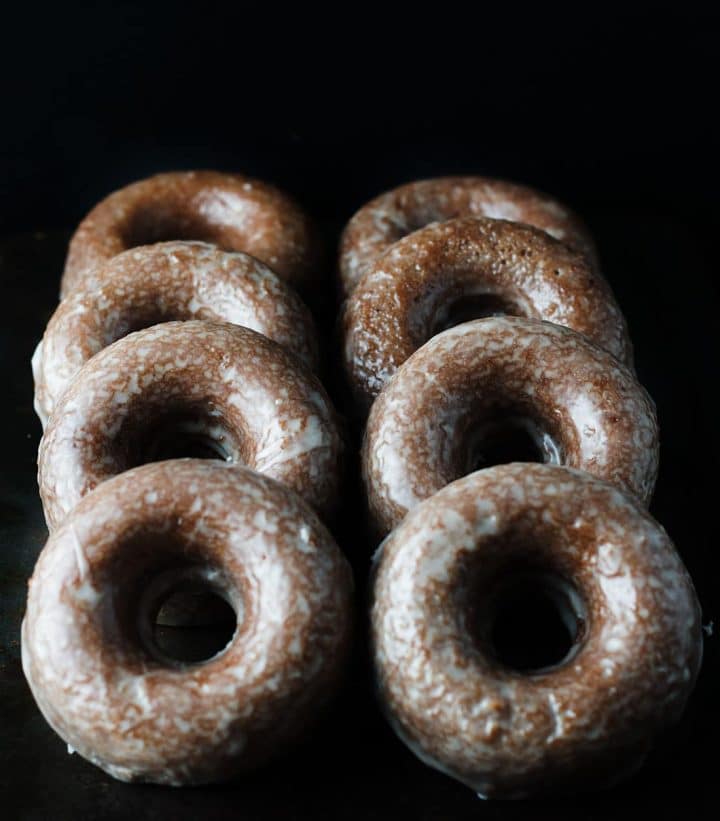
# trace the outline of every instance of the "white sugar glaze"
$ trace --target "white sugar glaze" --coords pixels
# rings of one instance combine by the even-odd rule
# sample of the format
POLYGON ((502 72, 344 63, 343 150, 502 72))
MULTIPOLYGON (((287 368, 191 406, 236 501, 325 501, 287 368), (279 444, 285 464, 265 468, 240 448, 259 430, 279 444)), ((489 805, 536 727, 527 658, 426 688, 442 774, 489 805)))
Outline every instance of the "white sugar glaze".
POLYGON ((41 711, 70 748, 121 780, 178 785, 214 782, 258 766, 277 754, 314 721, 335 688, 344 665, 350 632, 352 580, 348 564, 317 517, 296 495, 270 479, 241 468, 203 460, 186 459, 143 466, 110 480, 83 499, 50 539, 40 556, 31 581, 22 634, 23 669, 41 711), (170 567, 203 578, 234 606, 239 624, 229 646, 206 662, 193 665, 166 662, 143 640, 148 628, 142 603, 170 567))
POLYGON ((702 654, 700 611, 691 581, 664 530, 632 498, 590 475, 558 466, 515 464, 492 467, 458 480, 416 507, 376 553, 371 636, 381 698, 389 719, 402 739, 427 763, 459 779, 484 796, 509 798, 603 786, 618 780, 639 765, 660 731, 678 718, 693 687, 702 654), (586 629, 573 653, 563 662, 540 673, 525 674, 501 665, 473 638, 466 614, 503 566, 516 573, 524 565, 547 568, 568 580, 584 603, 586 629))

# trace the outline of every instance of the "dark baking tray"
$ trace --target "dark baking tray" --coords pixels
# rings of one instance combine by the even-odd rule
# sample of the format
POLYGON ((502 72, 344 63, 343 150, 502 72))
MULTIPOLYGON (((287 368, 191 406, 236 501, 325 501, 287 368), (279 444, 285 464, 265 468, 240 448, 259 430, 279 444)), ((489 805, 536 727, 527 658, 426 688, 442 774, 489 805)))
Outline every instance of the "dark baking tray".
MULTIPOLYGON (((330 714, 306 743, 269 768, 234 785, 184 790, 120 784, 66 749, 37 711, 21 671, 19 637, 27 580, 46 536, 36 484, 36 451, 41 430, 32 410, 31 354, 55 305, 68 234, 59 232, 11 236, 0 241, 0 273, 4 310, 0 330, 0 370, 5 384, 0 410, 2 468, 0 482, 0 817, 25 819, 334 818, 360 819, 410 817, 420 819, 518 817, 528 812, 527 805, 478 801, 470 791, 420 764, 391 734, 374 705, 364 648, 365 583, 371 550, 359 537, 357 493, 350 487, 346 495, 346 513, 336 536, 352 560, 358 582, 358 643, 348 682, 330 714)), ((716 371, 716 283, 711 265, 713 214, 706 215, 706 223, 677 209, 631 206, 617 202, 593 204, 584 211, 600 247, 605 268, 631 327, 639 376, 656 400, 662 431, 661 469, 652 511, 670 532, 692 574, 709 623, 716 608, 715 542, 716 488, 714 478, 718 462, 717 412, 709 400, 716 371)), ((717 704, 718 668, 717 640, 708 637, 700 680, 683 723, 667 736, 641 772, 626 784, 604 793, 547 803, 543 809, 575 818, 628 817, 639 812, 692 811, 694 817, 702 817, 715 790, 715 746, 719 728, 717 704)), ((326 309, 321 319, 327 350, 333 350, 333 313, 326 309)), ((326 233, 331 246, 338 225, 327 224, 326 233)))

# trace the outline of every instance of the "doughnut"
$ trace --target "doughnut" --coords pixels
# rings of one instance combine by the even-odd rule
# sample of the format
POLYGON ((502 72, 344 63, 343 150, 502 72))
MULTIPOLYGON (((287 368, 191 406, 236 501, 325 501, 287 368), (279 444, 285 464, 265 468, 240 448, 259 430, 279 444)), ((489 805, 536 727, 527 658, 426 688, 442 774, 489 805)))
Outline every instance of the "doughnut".
POLYGON ((217 458, 266 474, 293 489, 322 514, 331 514, 338 498, 341 473, 342 443, 333 408, 319 381, 298 360, 274 342, 243 326, 197 320, 164 323, 130 334, 101 351, 83 366, 57 404, 39 446, 38 478, 47 524, 51 531, 87 492, 112 476, 145 463, 186 456, 217 458))
POLYGON ((551 321, 580 332, 627 364, 632 364, 632 349, 624 318, 604 278, 592 269, 585 257, 535 228, 502 220, 467 217, 427 226, 400 240, 374 262, 348 300, 344 314, 344 360, 349 382, 358 406, 366 409, 396 369, 420 346, 439 331, 461 321, 497 312, 551 321))
POLYGON ((512 461, 543 462, 578 468, 606 480, 646 502, 651 498, 658 467, 658 430, 653 402, 626 367, 582 336, 552 323, 513 317, 492 317, 465 323, 437 335, 418 350, 400 367, 371 408, 363 444, 362 467, 372 529, 381 536, 393 529, 411 508, 450 482, 484 466, 512 461))
POLYGON ((50 321, 33 358, 35 385, 35 408, 44 425, 63 391, 82 365, 104 347, 131 332, 168 320, 208 319, 227 321, 256 330, 292 351, 312 369, 317 369, 318 351, 313 322, 310 313, 295 293, 264 264, 242 252, 230 253, 219 250, 216 246, 198 242, 168 242, 131 249, 108 260, 95 270, 92 287, 78 286, 63 300, 50 321))
POLYGON ((349 221, 342 235, 340 246, 340 272, 341 284, 345 297, 351 293, 377 257, 391 245, 408 234, 431 223, 466 216, 497 218, 533 225, 585 255, 597 267, 597 253, 591 236, 581 220, 561 203, 529 187, 504 181, 481 177, 447 177, 411 182, 384 193, 364 205, 349 221))
POLYGON ((352 581, 349 566, 324 526, 299 497, 271 479, 242 468, 193 458, 142 466, 106 482, 82 500, 49 539, 32 574, 22 632, 22 668, 44 718, 73 750, 119 780, 178 785, 214 782, 258 766, 289 746, 318 716, 335 689, 344 666, 350 637, 352 581), (158 640, 152 624, 162 600, 192 580, 228 602, 238 623, 227 645, 202 663, 186 663, 174 657, 158 640))
POLYGON ((130 248, 170 240, 199 240, 213 243, 226 251, 244 251, 270 266, 283 280, 301 290, 312 282, 317 274, 318 249, 315 233, 307 217, 287 195, 266 183, 239 175, 208 171, 185 171, 158 174, 134 183, 112 193, 95 206, 82 221, 71 239, 61 284, 61 298, 82 284, 92 288, 95 268, 114 256, 130 248))
POLYGON ((512 464, 498 466, 461 478, 415 508, 385 542, 376 558, 372 612, 373 655, 381 704, 396 732, 421 760, 468 785, 482 797, 515 798, 609 786, 637 769, 661 731, 679 719, 695 682, 702 656, 700 609, 691 581, 666 532, 630 497, 590 475, 558 466, 512 464), (564 632, 564 643, 536 648, 546 637, 535 620, 547 607, 564 632))

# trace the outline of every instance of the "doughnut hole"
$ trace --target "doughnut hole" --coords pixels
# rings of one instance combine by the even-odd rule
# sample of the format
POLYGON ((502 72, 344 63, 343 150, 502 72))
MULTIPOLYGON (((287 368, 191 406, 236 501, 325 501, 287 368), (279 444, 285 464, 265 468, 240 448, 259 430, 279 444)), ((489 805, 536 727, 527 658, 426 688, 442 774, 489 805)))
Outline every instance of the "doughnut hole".
POLYGON ((164 322, 189 320, 198 317, 183 309, 178 304, 175 310, 163 310, 159 304, 149 304, 144 299, 141 304, 128 303, 121 314, 109 326, 104 329, 103 346, 106 347, 130 334, 164 322))
POLYGON ((428 339, 448 329, 469 321, 488 317, 505 315, 514 316, 528 316, 527 312, 523 311, 515 301, 504 295, 489 292, 479 293, 470 292, 444 300, 436 309, 430 320, 430 330, 427 336, 428 339))
POLYGON ((113 442, 112 449, 120 472, 145 464, 171 459, 188 458, 212 459, 243 464, 247 462, 244 441, 210 401, 189 401, 181 398, 143 397, 142 406, 126 412, 113 442))
POLYGON ((189 241, 201 241, 217 243, 221 236, 220 226, 215 226, 207 220, 194 213, 186 206, 182 207, 178 204, 150 202, 136 207, 129 216, 121 234, 122 241, 125 248, 130 248, 162 242, 182 240, 189 241))
POLYGON ((417 210, 411 209, 403 213, 397 214, 395 218, 389 221, 385 226, 387 247, 412 233, 425 227, 436 221, 443 221, 461 216, 461 213, 442 213, 434 210, 418 212, 417 210))
MULTIPOLYGON (((482 572, 482 582, 472 584, 468 593, 468 622, 466 626, 472 641, 484 657, 508 671, 523 675, 538 675, 558 669, 574 658, 585 640, 588 620, 588 610, 577 586, 570 581, 567 573, 548 562, 530 562, 499 563, 499 567, 488 575, 482 572)), ((474 578, 481 578, 478 570, 474 578)))
POLYGON ((214 579, 213 571, 200 565, 172 569, 158 575, 144 591, 140 607, 139 635, 146 651, 161 663, 172 664, 178 663, 186 664, 201 663, 219 655, 232 640, 241 620, 222 587, 214 579))
POLYGON ((111 652, 120 652, 140 668, 156 665, 173 667, 204 663, 221 655, 233 640, 245 621, 244 599, 241 591, 235 590, 211 553, 165 526, 160 525, 155 529, 128 536, 114 553, 114 557, 101 569, 104 588, 113 591, 105 603, 101 623, 103 645, 111 652))
POLYGON ((147 435, 147 440, 141 450, 144 455, 141 464, 150 462, 189 457, 205 459, 217 459, 223 461, 234 461, 226 442, 228 435, 225 428, 202 416, 179 413, 159 419, 147 435))
POLYGON ((458 478, 478 470, 501 464, 516 462, 530 462, 550 464, 563 464, 563 449, 558 435, 552 427, 540 420, 529 410, 523 407, 497 406, 481 411, 476 418, 472 411, 462 426, 464 434, 459 436, 455 454, 455 472, 458 478))
POLYGON ((433 337, 448 329, 473 320, 497 316, 514 316, 532 318, 537 315, 519 293, 510 293, 499 288, 492 290, 478 285, 476 273, 450 270, 441 277, 437 277, 425 286, 424 292, 412 297, 407 312, 408 330, 415 350, 420 347, 433 337))

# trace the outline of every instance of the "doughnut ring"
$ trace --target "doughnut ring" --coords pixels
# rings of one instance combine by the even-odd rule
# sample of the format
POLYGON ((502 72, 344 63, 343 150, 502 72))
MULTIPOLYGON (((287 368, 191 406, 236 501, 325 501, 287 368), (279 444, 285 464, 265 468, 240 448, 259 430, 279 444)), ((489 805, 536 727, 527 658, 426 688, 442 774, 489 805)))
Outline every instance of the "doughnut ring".
POLYGON ((454 480, 481 467, 510 461, 539 461, 583 469, 648 502, 652 494, 658 467, 658 430, 653 402, 626 367, 582 336, 552 323, 513 317, 492 317, 462 324, 433 337, 401 366, 373 405, 367 425, 362 454, 363 476, 372 526, 382 536, 395 527, 414 506, 454 480))
POLYGON ((536 228, 506 221, 470 217, 429 225, 396 242, 387 252, 375 260, 347 302, 344 317, 344 358, 349 382, 358 404, 367 408, 393 373, 413 352, 436 333, 459 322, 496 312, 551 321, 583 334, 627 364, 632 364, 632 348, 623 316, 603 276, 595 272, 584 257, 536 228))
POLYGON ((340 249, 340 276, 344 295, 348 297, 377 257, 395 242, 410 233, 431 223, 466 216, 497 218, 533 225, 585 255, 597 268, 597 253, 591 236, 581 220, 561 203, 529 187, 484 177, 447 177, 412 182, 383 193, 366 204, 350 219, 341 238, 340 249))
POLYGON ((351 627, 352 578, 349 566, 326 529, 298 496, 274 481, 248 470, 192 458, 140 467, 104 483, 82 501, 51 536, 39 558, 31 580, 22 633, 22 666, 38 706, 54 730, 78 753, 117 779, 176 785, 207 783, 225 779, 260 765, 294 741, 317 717, 338 683, 348 649, 351 627), (163 599, 191 580, 225 599, 235 612, 237 625, 228 645, 202 663, 186 664, 166 654, 153 635, 153 620, 163 599))
POLYGON ((185 322, 167 322, 129 335, 99 352, 83 366, 56 406, 40 444, 38 464, 39 485, 48 527, 52 530, 86 493, 112 476, 142 464, 180 456, 205 456, 243 465, 274 478, 300 494, 312 507, 326 515, 332 511, 338 498, 341 473, 342 443, 331 403, 319 382, 297 359, 271 340, 247 328, 226 323, 193 320, 185 322))
POLYGON ((264 264, 246 254, 225 252, 212 245, 198 242, 168 242, 132 249, 110 259, 95 269, 92 288, 78 286, 62 301, 50 321, 33 358, 35 386, 35 408, 44 426, 60 396, 80 367, 97 352, 132 331, 170 320, 206 319, 226 321, 256 330, 292 351, 312 369, 318 366, 318 347, 311 315, 298 296, 264 264))
POLYGON ((112 193, 93 208, 81 222, 71 240, 61 284, 61 298, 80 285, 91 288, 94 281, 94 269, 112 257, 130 248, 170 240, 199 240, 213 243, 226 251, 244 251, 270 266, 282 279, 300 290, 315 279, 318 255, 315 233, 307 217, 291 198, 271 185, 239 175, 208 171, 184 171, 158 174, 134 183, 112 193))
MULTIPOLYGON (((415 508, 386 541, 376 559, 372 621, 373 651, 381 702, 395 731, 424 762, 463 782, 484 797, 515 798, 609 786, 639 767, 659 732, 679 718, 696 679, 702 656, 700 609, 691 580, 665 531, 631 498, 585 473, 556 466, 516 464, 495 467, 461 478, 415 508), (568 648, 544 667, 539 657, 529 668, 507 660, 509 635, 502 628, 528 596, 543 597, 565 624, 568 648)), ((516 642, 533 618, 531 609, 516 627, 516 642)))

